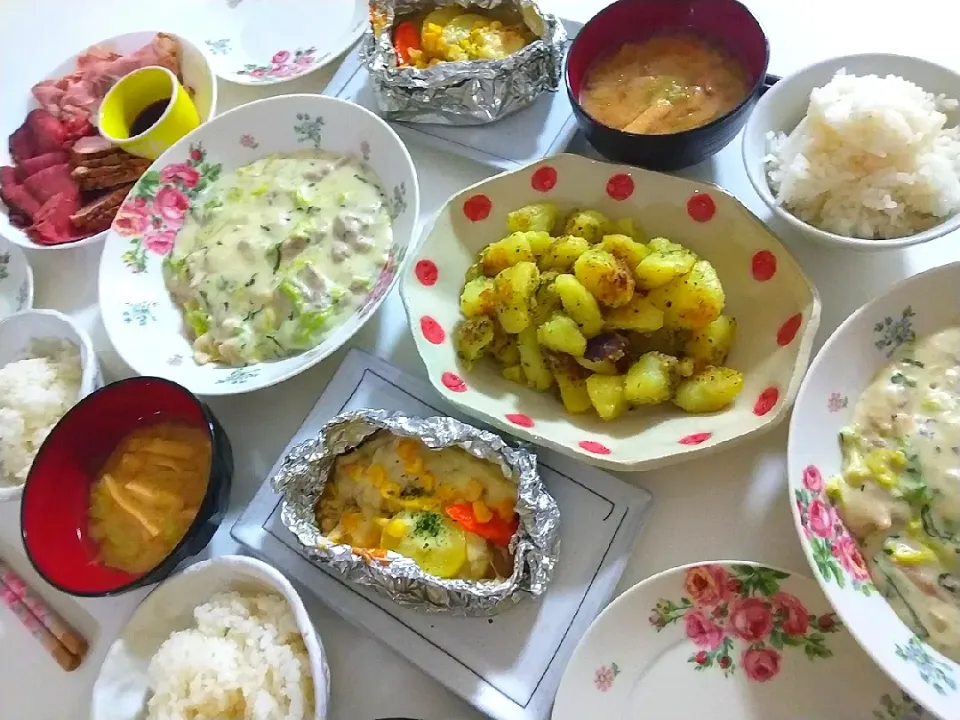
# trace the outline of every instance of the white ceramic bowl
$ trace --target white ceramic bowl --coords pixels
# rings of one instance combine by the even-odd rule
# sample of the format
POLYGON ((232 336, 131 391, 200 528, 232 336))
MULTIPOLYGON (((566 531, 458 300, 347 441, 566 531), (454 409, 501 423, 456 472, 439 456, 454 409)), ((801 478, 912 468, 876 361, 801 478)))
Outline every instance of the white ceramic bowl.
POLYGON ((243 556, 227 555, 199 562, 161 584, 143 600, 107 652, 93 688, 90 714, 91 720, 135 720, 146 716, 145 705, 148 698, 147 670, 150 661, 162 643, 174 632, 194 627, 193 610, 219 592, 273 592, 282 595, 290 606, 308 652, 316 699, 313 720, 326 720, 328 713, 330 676, 322 641, 307 612, 297 591, 279 571, 259 560, 243 556))
MULTIPOLYGON (((82 375, 78 401, 104 385, 103 379, 97 358, 88 334, 62 313, 52 310, 27 310, 0 320, 0 367, 22 358, 29 352, 32 341, 50 339, 64 339, 78 347, 80 351, 82 375)), ((20 499, 23 486, 7 487, 0 485, 0 502, 20 499)))
POLYGON ((402 280, 402 295, 414 338, 432 384, 445 398, 469 414, 520 437, 597 466, 618 470, 648 469, 718 449, 775 426, 787 414, 805 370, 820 317, 819 295, 793 258, 775 236, 734 197, 715 186, 634 168, 593 161, 578 155, 560 155, 518 170, 488 179, 454 196, 442 209, 402 280), (721 413, 689 416, 670 404, 631 412, 613 422, 604 422, 591 412, 571 417, 553 394, 539 393, 504 380, 494 362, 480 362, 470 374, 460 365, 450 338, 460 318, 459 299, 465 272, 486 245, 506 235, 505 215, 521 206, 540 201, 554 201, 564 213, 576 207, 596 209, 614 219, 628 217, 640 223, 650 237, 661 235, 684 244, 715 265, 726 292, 726 312, 737 318, 737 339, 727 364, 745 373, 744 388, 735 402, 721 413))
MULTIPOLYGON (((194 100, 202 121, 210 120, 216 114, 217 94, 217 79, 209 65, 207 55, 185 37, 170 33, 179 40, 182 49, 183 77, 185 86, 194 89, 195 95, 194 100)), ((19 76, 23 80, 20 87, 4 87, 5 102, 0 106, 0 135, 6 137, 13 133, 23 122, 28 112, 38 106, 31 92, 32 86, 44 79, 59 78, 74 71, 77 55, 73 55, 51 70, 36 75, 26 72, 19 76)), ((61 250, 89 245, 103 240, 106 236, 106 230, 76 242, 57 245, 40 245, 32 241, 25 232, 11 223, 5 206, 0 202, 0 235, 23 247, 40 250, 61 250)), ((95 44, 107 45, 124 54, 133 52, 148 44, 157 32, 136 32, 116 36, 102 40, 95 44)), ((5 141, 0 147, 0 166, 14 164, 5 141)))
POLYGON ((25 253, 18 247, 0 237, 0 320, 14 313, 33 308, 34 290, 33 274, 25 253))
POLYGON ((372 112, 349 102, 318 95, 285 95, 253 102, 227 112, 189 134, 157 160, 132 191, 110 231, 100 260, 99 299, 104 325, 119 355, 139 374, 169 378, 199 395, 239 394, 276 384, 317 364, 346 343, 374 313, 395 282, 416 229, 419 210, 419 194, 416 172, 408 151, 393 130, 372 112), (214 173, 227 173, 270 154, 298 151, 311 148, 363 157, 379 177, 391 206, 394 239, 389 257, 363 307, 313 349, 281 360, 264 362, 237 369, 215 364, 199 365, 193 360, 193 349, 182 329, 181 314, 167 291, 162 274, 162 259, 170 250, 189 204, 195 201, 201 181, 214 173), (202 179, 187 187, 178 172, 163 174, 166 167, 189 165, 189 174, 202 179))
POLYGON ((899 345, 949 326, 960 326, 960 304, 956 301, 960 275, 960 261, 910 277, 855 312, 830 337, 815 358, 801 386, 791 420, 788 447, 788 472, 791 503, 798 536, 813 572, 840 617, 869 655, 910 695, 943 720, 960 720, 960 664, 950 661, 918 639, 898 617, 873 586, 855 541, 830 505, 823 483, 841 471, 841 454, 837 438, 839 431, 851 422, 857 399, 899 345))
MULTIPOLYGON (((875 240, 846 237, 818 229, 797 218, 777 203, 768 183, 763 159, 767 154, 767 133, 774 131, 792 132, 807 111, 811 91, 828 83, 840 68, 857 75, 875 74, 881 76, 893 74, 915 83, 928 92, 954 98, 960 96, 960 73, 921 59, 889 54, 862 54, 835 58, 812 65, 778 81, 761 97, 745 125, 742 144, 742 155, 748 177, 755 190, 774 213, 802 233, 804 237, 824 244, 856 250, 872 251, 903 247, 930 241, 960 228, 960 214, 953 215, 937 226, 916 234, 895 239, 875 240)), ((953 111, 948 114, 948 127, 957 124, 960 113, 953 111)))

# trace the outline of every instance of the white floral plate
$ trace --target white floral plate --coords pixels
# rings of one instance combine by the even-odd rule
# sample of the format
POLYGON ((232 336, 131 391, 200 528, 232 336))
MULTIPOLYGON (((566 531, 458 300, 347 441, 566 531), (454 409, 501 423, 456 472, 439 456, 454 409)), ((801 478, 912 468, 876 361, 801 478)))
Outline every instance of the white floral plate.
POLYGON ((33 306, 34 292, 33 273, 25 254, 22 250, 0 236, 0 320, 14 313, 29 309, 33 306))
POLYGON ((409 154, 395 132, 372 112, 344 101, 317 95, 284 95, 249 103, 219 116, 186 136, 157 160, 134 187, 117 216, 107 238, 101 258, 99 278, 100 310, 107 333, 121 358, 139 374, 168 378, 201 395, 239 394, 270 386, 306 370, 339 349, 371 317, 395 282, 416 228, 419 206, 417 175, 409 154), (215 364, 198 365, 183 329, 181 315, 169 295, 162 276, 162 260, 170 251, 186 214, 205 188, 221 175, 270 154, 303 150, 311 148, 359 157, 370 165, 382 183, 393 219, 393 242, 388 258, 361 308, 316 347, 288 358, 235 369, 215 364))
POLYGON ((471 415, 525 439, 589 463, 615 470, 649 469, 718 449, 773 427, 786 417, 806 368, 821 314, 818 293, 782 243, 734 197, 716 186, 634 168, 595 161, 565 153, 492 178, 464 190, 446 203, 403 277, 401 291, 415 342, 433 385, 448 400, 471 415), (685 414, 672 405, 633 411, 612 422, 603 422, 595 414, 567 415, 556 397, 521 387, 502 378, 494 362, 480 362, 469 375, 461 366, 450 338, 460 318, 459 299, 465 273, 483 247, 506 235, 505 215, 524 204, 552 200, 564 213, 576 207, 596 209, 614 219, 629 217, 641 224, 650 237, 661 235, 684 244, 715 265, 726 292, 726 313, 737 318, 737 340, 726 364, 745 373, 744 389, 733 405, 718 413, 697 416, 685 414))
POLYGON ((801 544, 815 575, 833 606, 869 655, 923 706, 944 720, 960 720, 960 664, 950 661, 916 637, 877 592, 856 543, 831 505, 824 488, 825 480, 841 472, 841 454, 837 438, 839 431, 851 422, 856 400, 898 346, 946 327, 960 325, 960 261, 910 277, 853 313, 830 337, 816 357, 800 389, 790 426, 788 446, 788 474, 794 519, 801 544))
POLYGON ((212 57, 211 64, 219 76, 232 82, 249 85, 269 85, 296 79, 316 70, 333 61, 360 38, 368 25, 368 6, 363 0, 204 0, 200 10, 207 31, 204 42, 212 57))
POLYGON ((717 563, 680 566, 653 576, 626 591, 601 613, 582 638, 565 670, 554 705, 552 720, 599 718, 606 720, 686 720, 697 717, 725 720, 911 720, 921 718, 920 709, 874 666, 838 621, 817 586, 807 578, 753 563, 717 563))

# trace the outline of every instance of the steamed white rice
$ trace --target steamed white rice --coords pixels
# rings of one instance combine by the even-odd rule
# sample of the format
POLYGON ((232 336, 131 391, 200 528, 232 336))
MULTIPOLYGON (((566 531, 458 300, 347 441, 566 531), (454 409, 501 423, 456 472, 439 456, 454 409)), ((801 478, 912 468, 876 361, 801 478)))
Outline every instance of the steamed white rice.
POLYGON ((66 340, 35 341, 26 358, 11 362, 0 368, 0 486, 16 487, 24 483, 37 452, 50 431, 69 409, 78 402, 82 376, 80 349, 66 340))
POLYGON ((148 720, 304 720, 314 715, 313 683, 308 654, 291 609, 283 596, 268 593, 250 594, 230 592, 217 595, 193 611, 197 628, 173 633, 160 647, 149 665, 148 676, 152 695, 148 702, 148 720))
POLYGON ((929 93, 899 76, 855 76, 840 70, 828 84, 811 92, 807 114, 789 135, 780 132, 768 134, 767 177, 777 201, 798 218, 820 229, 846 237, 881 239, 911 235, 936 225, 960 210, 960 131, 955 125, 948 128, 947 112, 957 109, 958 101, 929 93))

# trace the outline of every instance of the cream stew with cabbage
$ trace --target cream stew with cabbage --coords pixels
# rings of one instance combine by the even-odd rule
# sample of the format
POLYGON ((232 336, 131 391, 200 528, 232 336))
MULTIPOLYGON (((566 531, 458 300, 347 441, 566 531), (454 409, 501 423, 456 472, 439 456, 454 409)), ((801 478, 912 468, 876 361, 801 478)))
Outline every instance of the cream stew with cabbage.
POLYGON ((192 207, 164 267, 165 283, 183 313, 197 363, 219 362, 239 366, 280 358, 314 347, 358 309, 373 286, 392 243, 392 225, 388 204, 376 174, 358 159, 317 151, 293 154, 266 157, 222 176, 192 207))
POLYGON ((903 349, 864 392, 855 407, 853 424, 839 434, 843 458, 843 473, 827 487, 848 529, 857 537, 874 581, 898 615, 918 636, 953 660, 960 662, 960 327, 943 330, 903 349))

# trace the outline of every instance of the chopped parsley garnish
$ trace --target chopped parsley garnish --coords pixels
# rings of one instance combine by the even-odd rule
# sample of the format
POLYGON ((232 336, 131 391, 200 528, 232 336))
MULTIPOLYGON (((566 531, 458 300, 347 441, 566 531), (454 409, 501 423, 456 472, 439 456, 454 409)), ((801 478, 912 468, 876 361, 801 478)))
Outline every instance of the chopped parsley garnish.
POLYGON ((250 280, 245 283, 245 287, 250 287, 254 285, 256 281, 256 273, 254 273, 250 280))
POLYGON ((923 368, 926 366, 923 362, 908 358, 902 360, 904 364, 910 365, 919 368, 923 368))
POLYGON ((931 489, 923 476, 918 456, 904 448, 904 453, 908 459, 900 480, 900 486, 903 499, 912 505, 918 507, 927 505, 932 499, 931 489))
POLYGON ((900 372, 896 372, 891 376, 890 381, 894 384, 913 388, 917 385, 916 381, 900 372))
POLYGON ((271 230, 271 226, 266 224, 261 224, 261 229, 269 233, 271 230))
POLYGON ((414 534, 420 537, 429 538, 434 538, 439 534, 442 528, 442 519, 438 513, 434 512, 421 512, 418 513, 414 529, 414 534))
POLYGON ((426 494, 426 490, 422 487, 412 486, 404 489, 400 494, 401 497, 406 498, 415 498, 424 496, 426 494))

